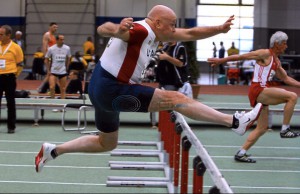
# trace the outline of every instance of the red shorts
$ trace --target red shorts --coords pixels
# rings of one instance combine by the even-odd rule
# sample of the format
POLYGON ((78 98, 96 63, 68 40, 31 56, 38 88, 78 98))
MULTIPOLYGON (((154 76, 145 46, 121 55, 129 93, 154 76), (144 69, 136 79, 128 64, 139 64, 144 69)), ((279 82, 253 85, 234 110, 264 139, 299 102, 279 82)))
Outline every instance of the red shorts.
POLYGON ((267 86, 265 87, 263 87, 259 84, 261 83, 256 82, 258 83, 252 82, 251 86, 250 87, 248 92, 248 96, 250 103, 250 104, 253 108, 257 103, 257 98, 259 95, 267 86))

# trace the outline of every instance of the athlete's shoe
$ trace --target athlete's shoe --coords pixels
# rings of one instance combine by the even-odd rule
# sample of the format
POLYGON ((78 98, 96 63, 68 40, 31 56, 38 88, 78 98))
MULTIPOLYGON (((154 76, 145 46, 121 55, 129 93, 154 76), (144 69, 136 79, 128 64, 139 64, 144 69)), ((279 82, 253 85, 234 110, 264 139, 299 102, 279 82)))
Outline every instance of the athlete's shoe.
POLYGON ((43 168, 46 163, 47 162, 54 159, 51 155, 51 151, 56 148, 56 144, 44 143, 41 148, 38 154, 35 158, 35 166, 36 172, 41 172, 43 168))
POLYGON ((235 160, 239 162, 250 163, 256 163, 256 160, 255 160, 251 158, 250 159, 250 155, 245 154, 241 156, 238 155, 238 152, 234 157, 235 160))
POLYGON ((232 128, 233 131, 240 135, 243 135, 252 125, 257 119, 262 109, 262 105, 261 103, 257 103, 255 107, 250 111, 246 113, 244 111, 240 113, 236 112, 234 115, 234 116, 238 121, 238 127, 236 128, 232 128))
POLYGON ((280 132, 280 137, 283 138, 295 138, 300 136, 300 135, 299 131, 298 133, 293 131, 289 128, 287 129, 283 132, 280 132))

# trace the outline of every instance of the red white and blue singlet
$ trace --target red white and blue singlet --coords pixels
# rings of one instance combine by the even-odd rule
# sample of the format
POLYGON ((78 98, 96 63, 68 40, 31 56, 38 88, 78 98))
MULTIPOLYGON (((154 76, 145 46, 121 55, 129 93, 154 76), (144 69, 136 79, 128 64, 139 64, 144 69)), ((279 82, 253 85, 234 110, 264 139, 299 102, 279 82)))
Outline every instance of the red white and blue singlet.
POLYGON ((116 77, 118 81, 125 83, 138 83, 141 76, 142 72, 146 67, 152 55, 154 55, 158 45, 158 42, 154 42, 156 37, 154 33, 148 24, 143 19, 142 21, 134 22, 134 26, 130 30, 130 38, 128 42, 122 40, 117 38, 112 38, 110 39, 104 52, 100 59, 102 67, 111 74, 116 77))

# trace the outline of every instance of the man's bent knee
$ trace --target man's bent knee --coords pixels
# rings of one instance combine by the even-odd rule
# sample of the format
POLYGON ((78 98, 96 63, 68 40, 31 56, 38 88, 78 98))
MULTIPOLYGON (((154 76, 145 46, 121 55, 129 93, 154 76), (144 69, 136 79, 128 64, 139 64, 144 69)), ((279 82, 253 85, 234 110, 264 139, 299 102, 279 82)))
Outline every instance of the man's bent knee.
POLYGON ((117 147, 118 143, 118 131, 114 131, 116 132, 106 133, 100 133, 99 136, 99 142, 102 147, 104 150, 105 151, 109 151, 113 150, 117 147))

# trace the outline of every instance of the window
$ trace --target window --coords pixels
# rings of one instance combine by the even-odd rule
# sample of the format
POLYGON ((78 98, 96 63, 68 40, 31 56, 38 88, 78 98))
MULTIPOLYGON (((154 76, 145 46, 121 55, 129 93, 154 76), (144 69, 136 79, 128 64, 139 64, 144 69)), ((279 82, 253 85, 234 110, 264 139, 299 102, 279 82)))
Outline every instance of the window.
POLYGON ((220 42, 222 41, 226 50, 231 47, 232 42, 234 42, 236 47, 239 49, 241 54, 247 52, 248 52, 252 49, 253 45, 254 7, 254 0, 225 0, 227 1, 219 0, 199 0, 199 3, 197 7, 197 26, 208 26, 219 25, 225 22, 231 15, 235 15, 235 19, 233 22, 234 24, 229 32, 225 34, 221 34, 205 39, 197 41, 197 61, 206 61, 208 57, 212 57, 213 51, 213 47, 212 42, 215 42, 218 51, 220 47, 220 42))

